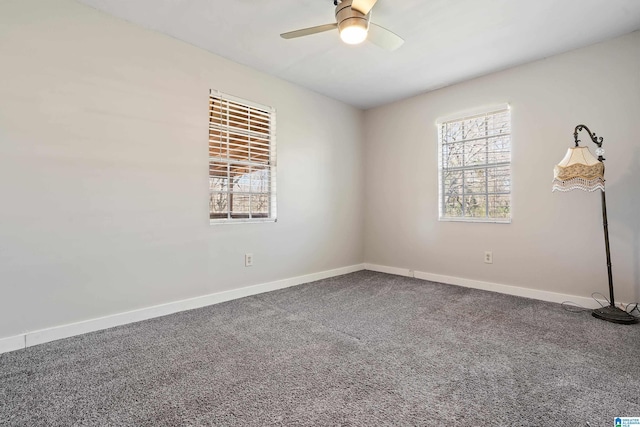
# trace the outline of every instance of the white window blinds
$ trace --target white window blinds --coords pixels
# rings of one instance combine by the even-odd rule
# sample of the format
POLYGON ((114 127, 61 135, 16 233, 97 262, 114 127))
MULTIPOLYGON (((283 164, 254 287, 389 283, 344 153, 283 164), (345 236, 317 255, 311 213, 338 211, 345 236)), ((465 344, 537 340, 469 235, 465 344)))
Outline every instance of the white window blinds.
POLYGON ((511 120, 509 107, 505 105, 476 114, 446 120, 438 123, 439 139, 439 194, 440 220, 450 220, 496 222, 511 222, 511 120))
POLYGON ((209 170, 210 222, 238 222, 276 220, 276 195, 275 191, 276 163, 275 136, 275 112, 273 108, 262 106, 212 90, 210 94, 209 109, 209 170))

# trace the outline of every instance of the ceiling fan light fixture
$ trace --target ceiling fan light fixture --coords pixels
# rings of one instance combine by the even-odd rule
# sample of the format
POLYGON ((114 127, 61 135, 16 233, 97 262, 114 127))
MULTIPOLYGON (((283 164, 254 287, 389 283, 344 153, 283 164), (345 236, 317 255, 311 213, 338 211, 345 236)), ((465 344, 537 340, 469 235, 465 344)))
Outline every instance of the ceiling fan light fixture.
POLYGON ((340 36, 343 42, 350 44, 358 44, 363 42, 367 37, 370 14, 364 14, 351 8, 352 0, 344 0, 337 5, 335 14, 340 36))
POLYGON ((366 25, 359 25, 347 25, 340 28, 340 36, 343 42, 355 45, 363 42, 367 37, 368 30, 366 25))
POLYGON ((390 51, 398 49, 405 41, 396 34, 385 28, 370 22, 371 16, 371 10, 378 0, 333 0, 336 6, 335 13, 336 23, 316 26, 288 32, 279 35, 285 39, 290 39, 307 36, 332 30, 337 28, 339 32, 341 40, 345 43, 355 45, 367 40, 377 46, 390 51))

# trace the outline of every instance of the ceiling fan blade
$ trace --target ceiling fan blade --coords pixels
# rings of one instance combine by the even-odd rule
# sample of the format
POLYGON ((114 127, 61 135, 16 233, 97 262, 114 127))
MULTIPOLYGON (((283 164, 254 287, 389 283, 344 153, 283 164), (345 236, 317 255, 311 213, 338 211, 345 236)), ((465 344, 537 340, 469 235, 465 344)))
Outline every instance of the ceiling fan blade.
POLYGON ((384 49, 391 51, 398 49, 405 41, 401 37, 389 30, 373 23, 370 23, 367 39, 369 41, 384 49))
POLYGON ((312 27, 293 31, 281 34, 279 35, 285 39, 289 39, 301 37, 323 32, 331 30, 337 28, 337 23, 332 23, 334 24, 329 24, 312 27))
POLYGON ((377 1, 378 0, 353 0, 352 3, 351 8, 365 15, 369 13, 377 1))

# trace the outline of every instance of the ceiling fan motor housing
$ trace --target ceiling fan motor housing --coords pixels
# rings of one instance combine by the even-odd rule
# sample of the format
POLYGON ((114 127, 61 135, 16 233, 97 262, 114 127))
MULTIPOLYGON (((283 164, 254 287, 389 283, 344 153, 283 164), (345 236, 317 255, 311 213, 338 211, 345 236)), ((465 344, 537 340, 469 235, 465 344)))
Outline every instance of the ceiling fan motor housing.
POLYGON ((366 15, 362 14, 362 13, 351 8, 352 0, 344 0, 338 4, 336 8, 335 15, 339 30, 340 31, 348 27, 356 26, 362 28, 367 32, 369 25, 370 12, 366 15))

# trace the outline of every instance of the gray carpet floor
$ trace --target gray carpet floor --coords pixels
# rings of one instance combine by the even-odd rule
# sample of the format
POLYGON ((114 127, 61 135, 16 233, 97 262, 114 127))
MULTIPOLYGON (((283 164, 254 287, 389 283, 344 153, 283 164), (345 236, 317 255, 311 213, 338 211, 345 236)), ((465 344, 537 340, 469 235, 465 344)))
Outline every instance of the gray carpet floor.
POLYGON ((593 318, 588 312, 569 313, 561 305, 366 271, 351 274, 50 343, 0 355, 0 426, 67 426, 90 425, 131 426, 265 426, 269 425, 326 426, 613 426, 614 416, 640 416, 640 325, 616 325, 593 318))

